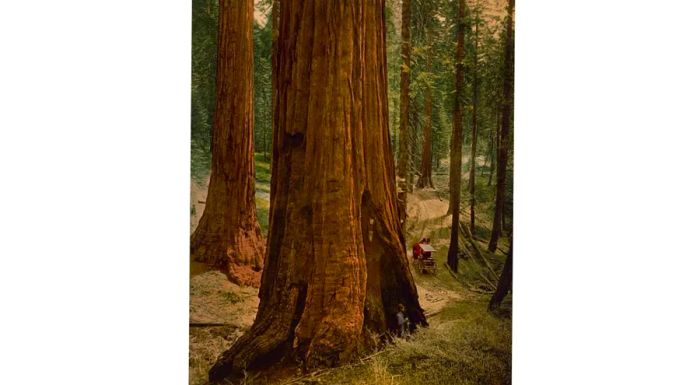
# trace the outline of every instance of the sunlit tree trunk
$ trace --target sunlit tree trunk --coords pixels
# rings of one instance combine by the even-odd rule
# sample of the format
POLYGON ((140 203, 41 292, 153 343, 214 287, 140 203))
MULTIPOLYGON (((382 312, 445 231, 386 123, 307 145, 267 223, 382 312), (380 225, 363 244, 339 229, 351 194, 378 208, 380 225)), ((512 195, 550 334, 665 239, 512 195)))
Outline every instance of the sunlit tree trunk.
POLYGON ((465 26, 464 22, 465 10, 465 0, 459 0, 459 7, 457 27, 457 45, 455 57, 456 66, 455 85, 456 88, 453 115, 453 125, 451 142, 449 183, 450 187, 450 211, 452 214, 452 218, 450 242, 447 258, 447 264, 453 271, 457 271, 458 265, 459 239, 459 228, 461 180, 462 136, 462 118, 463 112, 462 97, 464 78, 464 36, 465 26))
POLYGON ((253 137, 253 36, 253 0, 242 1, 221 1, 219 9, 219 24, 216 87, 216 101, 212 142, 212 165, 206 205, 201 219, 190 241, 190 250, 196 261, 220 267, 234 283, 258 286, 264 253, 264 241, 256 218, 253 137))
POLYGON ((492 230, 488 250, 492 252, 496 250, 498 241, 501 235, 502 231, 503 214, 505 202, 506 177, 508 157, 508 150, 510 146, 510 130, 511 116, 513 105, 513 67, 514 43, 513 22, 514 0, 509 0, 504 51, 503 101, 501 107, 501 113, 500 136, 498 146, 497 179, 496 184, 496 195, 494 216, 492 230))
POLYGON ((411 44, 410 26, 411 14, 411 0, 402 0, 401 17, 401 53, 402 61, 400 77, 400 102, 399 125, 399 147, 398 168, 399 190, 399 211, 400 219, 403 223, 406 217, 407 195, 409 188, 408 182, 409 178, 408 174, 410 151, 411 147, 409 141, 409 103, 411 44))
POLYGON ((388 122, 387 74, 384 23, 384 2, 380 0, 281 1, 277 67, 278 90, 275 117, 276 121, 272 169, 271 211, 268 250, 259 296, 261 301, 254 325, 223 354, 209 372, 212 382, 228 376, 241 376, 244 370, 264 367, 285 358, 290 362, 299 361, 307 368, 338 365, 351 359, 371 344, 371 334, 397 330, 396 312, 399 304, 403 304, 411 321, 417 325, 426 323, 407 260, 399 216, 388 122))

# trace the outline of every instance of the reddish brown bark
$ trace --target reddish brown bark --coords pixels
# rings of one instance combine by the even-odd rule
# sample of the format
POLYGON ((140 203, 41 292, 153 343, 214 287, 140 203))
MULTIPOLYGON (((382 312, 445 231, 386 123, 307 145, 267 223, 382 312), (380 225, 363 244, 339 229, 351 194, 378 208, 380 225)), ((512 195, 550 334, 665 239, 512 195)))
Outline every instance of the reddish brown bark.
POLYGON ((501 113, 500 134, 498 144, 497 177, 496 182, 496 194, 494 216, 492 230, 488 250, 492 252, 496 250, 498 241, 501 235, 504 221, 503 214, 506 196, 505 196, 508 155, 508 150, 510 146, 510 128, 513 105, 514 36, 513 27, 514 0, 509 0, 506 22, 506 31, 504 51, 503 96, 503 101, 501 105, 501 113))
POLYGON ((212 139, 212 166, 206 205, 201 219, 190 241, 190 251, 196 261, 206 263, 222 269, 234 283, 258 286, 264 253, 264 243, 256 217, 253 139, 253 79, 252 75, 253 55, 252 29, 253 25, 253 0, 233 2, 225 1, 220 2, 216 87, 216 101, 212 139))
POLYGON ((381 334, 397 328, 395 315, 399 302, 406 307, 409 318, 416 324, 426 324, 406 256, 399 217, 388 123, 388 103, 383 1, 313 1, 290 0, 281 3, 277 65, 278 86, 272 176, 270 231, 266 261, 259 294, 261 303, 253 326, 224 353, 209 372, 212 382, 228 376, 240 376, 243 370, 267 366, 277 361, 300 362, 307 368, 336 365, 350 360, 370 344, 370 332, 381 334))
POLYGON ((400 101, 399 124, 399 151, 398 166, 399 194, 398 199, 400 220, 404 222, 406 217, 407 199, 407 194, 410 188, 408 171, 409 167, 408 163, 410 156, 409 129, 409 107, 410 99, 409 95, 410 85, 411 36, 410 31, 411 9, 411 0, 402 0, 401 17, 401 53, 402 61, 400 77, 400 101))
POLYGON ((452 220, 450 242, 447 258, 447 264, 453 271, 457 271, 458 265, 459 239, 459 229, 461 177, 462 143, 462 118, 463 114, 462 97, 464 78, 464 35, 465 0, 459 0, 459 8, 457 26, 457 46, 455 56, 456 67, 455 82, 455 86, 456 90, 455 94, 453 116, 453 125, 451 142, 449 183, 450 189, 450 204, 448 213, 452 213, 452 220))

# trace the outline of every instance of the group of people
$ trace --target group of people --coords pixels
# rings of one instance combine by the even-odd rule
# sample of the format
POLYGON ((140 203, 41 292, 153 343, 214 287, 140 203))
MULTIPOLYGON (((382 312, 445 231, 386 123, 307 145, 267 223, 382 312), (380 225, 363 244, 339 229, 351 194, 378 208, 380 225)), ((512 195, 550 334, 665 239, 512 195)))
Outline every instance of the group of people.
POLYGON ((428 259, 432 258, 431 253, 430 251, 424 251, 421 247, 422 244, 430 244, 430 238, 422 238, 418 243, 414 244, 413 249, 413 258, 414 260, 423 259, 428 259))

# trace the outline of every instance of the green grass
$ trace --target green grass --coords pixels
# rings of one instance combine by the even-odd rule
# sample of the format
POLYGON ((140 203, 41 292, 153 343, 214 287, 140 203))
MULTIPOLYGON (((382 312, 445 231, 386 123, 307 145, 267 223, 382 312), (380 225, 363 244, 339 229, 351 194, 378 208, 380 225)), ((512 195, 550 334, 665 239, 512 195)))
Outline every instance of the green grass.
POLYGON ((270 160, 265 160, 263 153, 255 153, 255 168, 256 186, 256 190, 268 193, 270 192, 271 168, 270 160))
POLYGON ((264 199, 256 196, 256 216, 262 232, 265 235, 267 235, 269 224, 269 205, 270 203, 268 199, 264 199))
POLYGON ((265 159, 263 153, 255 153, 255 160, 256 192, 258 193, 256 197, 256 211, 258 222, 264 235, 267 235, 269 224, 269 214, 270 200, 269 196, 270 190, 270 184, 271 174, 270 161, 265 159))
POLYGON ((486 311, 488 300, 487 296, 480 296, 476 298, 453 303, 432 319, 430 327, 421 329, 408 340, 400 339, 377 355, 358 364, 335 368, 325 372, 315 379, 317 384, 351 384, 410 385, 417 384, 434 385, 457 384, 511 384, 511 319, 498 317, 486 311))

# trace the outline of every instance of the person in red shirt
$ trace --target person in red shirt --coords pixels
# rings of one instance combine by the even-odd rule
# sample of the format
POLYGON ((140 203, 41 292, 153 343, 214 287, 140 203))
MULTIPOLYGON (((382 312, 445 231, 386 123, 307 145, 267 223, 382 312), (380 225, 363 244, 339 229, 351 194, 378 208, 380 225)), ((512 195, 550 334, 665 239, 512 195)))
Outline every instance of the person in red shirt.
POLYGON ((426 239, 424 237, 421 241, 413 245, 413 258, 414 260, 418 259, 422 257, 422 250, 420 246, 420 244, 425 243, 426 239))

